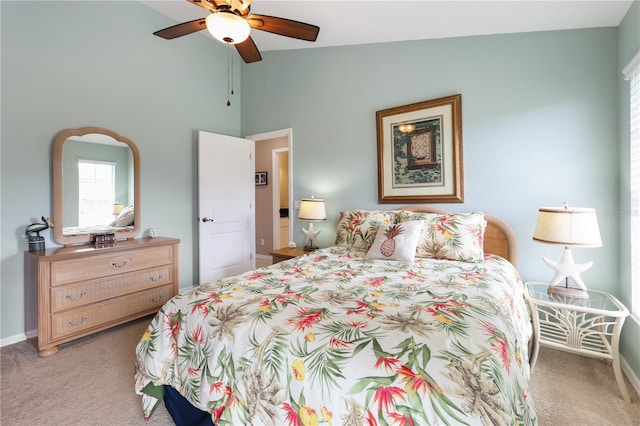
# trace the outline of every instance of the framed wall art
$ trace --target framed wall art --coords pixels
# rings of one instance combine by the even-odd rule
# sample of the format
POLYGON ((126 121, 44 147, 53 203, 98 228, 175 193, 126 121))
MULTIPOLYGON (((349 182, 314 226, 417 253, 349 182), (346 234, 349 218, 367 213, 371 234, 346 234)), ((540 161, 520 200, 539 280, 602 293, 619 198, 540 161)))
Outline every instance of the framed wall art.
POLYGON ((255 175, 255 185, 258 186, 267 185, 268 181, 267 180, 267 176, 268 176, 267 172, 256 172, 255 175))
POLYGON ((376 111, 378 168, 379 203, 459 203, 464 201, 462 142, 461 94, 455 95, 387 109, 376 111))

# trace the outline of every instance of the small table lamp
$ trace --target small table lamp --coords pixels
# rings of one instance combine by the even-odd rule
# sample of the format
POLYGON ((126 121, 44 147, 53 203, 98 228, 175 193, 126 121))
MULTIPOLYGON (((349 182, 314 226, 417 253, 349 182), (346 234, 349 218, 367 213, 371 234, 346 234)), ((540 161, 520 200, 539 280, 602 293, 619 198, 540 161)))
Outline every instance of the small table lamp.
POLYGON ((114 202, 112 206, 112 214, 113 216, 117 216, 122 212, 123 208, 123 204, 120 202, 114 202))
POLYGON ((563 207, 547 207, 539 209, 538 217, 533 239, 539 242, 552 244, 563 245, 564 249, 560 262, 555 262, 543 257, 546 264, 556 271, 549 285, 548 292, 583 299, 588 298, 587 288, 579 275, 594 265, 591 261, 580 264, 575 264, 571 251, 571 246, 582 247, 598 247, 602 245, 595 209, 589 208, 572 208, 565 202, 563 207), (568 286, 569 277, 573 280, 578 288, 568 286), (564 286, 560 285, 564 277, 564 286))
POLYGON ((313 222, 325 221, 326 219, 325 205, 323 199, 317 199, 313 198, 305 198, 301 200, 300 208, 298 216, 298 219, 309 221, 308 229, 302 229, 305 235, 304 251, 312 251, 318 249, 316 241, 316 237, 320 232, 320 230, 314 230, 313 226, 313 222))

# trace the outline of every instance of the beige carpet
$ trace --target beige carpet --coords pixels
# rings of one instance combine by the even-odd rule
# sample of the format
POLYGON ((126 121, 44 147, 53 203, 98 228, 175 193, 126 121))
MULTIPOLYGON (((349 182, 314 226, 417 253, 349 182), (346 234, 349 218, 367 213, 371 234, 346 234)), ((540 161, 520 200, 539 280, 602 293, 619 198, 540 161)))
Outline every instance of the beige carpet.
MULTIPOLYGON (((162 404, 147 423, 141 415, 140 397, 133 392, 133 370, 135 345, 149 322, 147 318, 63 345, 58 353, 46 358, 38 358, 36 349, 27 341, 1 348, 0 399, 0 424, 4 426, 37 425, 103 425, 114 426, 137 425, 173 425, 172 420, 162 404)), ((558 351, 542 348, 534 375, 532 392, 537 408, 541 425, 640 425, 640 399, 628 383, 634 402, 629 404, 621 398, 610 366, 603 362, 558 351)))

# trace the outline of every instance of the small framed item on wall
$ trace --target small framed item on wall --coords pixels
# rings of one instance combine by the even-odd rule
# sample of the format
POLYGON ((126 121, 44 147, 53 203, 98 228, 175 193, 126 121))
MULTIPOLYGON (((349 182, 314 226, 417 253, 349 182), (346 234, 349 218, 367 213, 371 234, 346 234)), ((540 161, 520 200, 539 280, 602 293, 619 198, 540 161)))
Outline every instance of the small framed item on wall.
POLYGON ((461 95, 457 94, 452 96, 376 111, 378 154, 378 175, 379 203, 454 203, 463 202, 463 187, 461 95))
POLYGON ((267 185, 268 181, 267 180, 267 176, 268 176, 267 172, 256 172, 255 175, 255 184, 256 186, 267 185))

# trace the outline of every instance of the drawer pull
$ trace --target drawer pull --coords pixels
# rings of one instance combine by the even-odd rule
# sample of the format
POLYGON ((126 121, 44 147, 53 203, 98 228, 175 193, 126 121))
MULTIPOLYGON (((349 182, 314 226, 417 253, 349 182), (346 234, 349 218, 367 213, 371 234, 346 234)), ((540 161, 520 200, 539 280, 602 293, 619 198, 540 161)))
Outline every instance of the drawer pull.
POLYGON ((74 297, 71 295, 66 295, 66 299, 73 301, 81 300, 83 297, 87 295, 87 291, 82 291, 78 297, 74 297))
POLYGON ((160 295, 150 298, 150 299, 152 302, 157 303, 163 300, 164 299, 164 295, 160 295))
POLYGON ((156 279, 156 277, 150 277, 149 280, 153 282, 157 282, 161 281, 164 277, 163 275, 159 275, 156 279))
POLYGON ((84 322, 88 320, 88 318, 85 314, 79 322, 73 322, 70 320, 66 321, 69 326, 75 327, 79 326, 84 322))
POLYGON ((113 266, 117 268, 121 268, 125 266, 129 263, 129 260, 127 259, 125 259, 123 263, 119 264, 117 262, 113 262, 112 265, 113 266))

